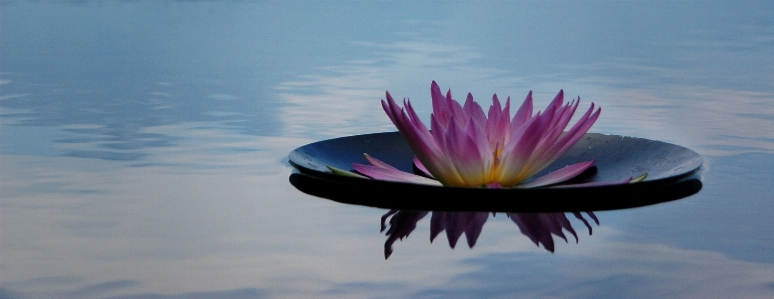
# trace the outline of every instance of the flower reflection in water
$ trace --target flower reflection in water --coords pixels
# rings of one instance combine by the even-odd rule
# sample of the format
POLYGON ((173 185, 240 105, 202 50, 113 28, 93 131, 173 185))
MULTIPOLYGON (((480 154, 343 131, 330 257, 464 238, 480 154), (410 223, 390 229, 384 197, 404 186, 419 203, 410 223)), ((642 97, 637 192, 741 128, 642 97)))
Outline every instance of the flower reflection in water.
MULTIPOLYGON (((451 249, 455 247, 460 237, 464 234, 469 248, 475 246, 477 240, 490 213, 486 212, 459 212, 396 210, 391 210, 381 217, 381 231, 386 230, 387 241, 385 243, 385 259, 389 257, 393 251, 392 246, 394 242, 408 236, 415 229, 418 222, 431 212, 430 237, 431 243, 444 230, 451 249)), ((519 230, 538 246, 542 246, 550 252, 554 252, 554 246, 553 235, 557 236, 569 242, 563 230, 569 231, 578 243, 578 237, 565 213, 559 212, 555 213, 503 213, 518 226, 519 230)), ((574 216, 583 222, 591 236, 593 228, 580 212, 572 212, 574 216)), ((599 221, 593 212, 584 212, 599 226, 599 221)), ((496 212, 491 214, 496 217, 496 212)))

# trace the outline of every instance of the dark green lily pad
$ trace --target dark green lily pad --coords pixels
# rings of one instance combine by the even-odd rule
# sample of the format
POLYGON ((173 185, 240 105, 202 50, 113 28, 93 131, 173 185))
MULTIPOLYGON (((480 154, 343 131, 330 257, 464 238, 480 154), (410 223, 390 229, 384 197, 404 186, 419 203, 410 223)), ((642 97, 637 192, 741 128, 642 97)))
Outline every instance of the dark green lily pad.
POLYGON ((291 183, 302 192, 346 203, 394 209, 444 210, 449 211, 493 211, 540 212, 603 210, 629 208, 678 199, 697 193, 702 187, 696 173, 702 164, 702 157, 690 149, 669 143, 639 138, 592 133, 588 133, 558 160, 542 172, 538 176, 571 164, 596 159, 595 167, 569 183, 606 182, 618 181, 648 173, 646 180, 639 183, 609 186, 549 188, 517 189, 499 189, 444 187, 380 181, 340 176, 331 173, 326 166, 350 170, 352 163, 368 164, 362 153, 366 153, 402 170, 413 173, 413 153, 398 132, 352 136, 322 141, 306 145, 292 151, 289 156, 290 163, 298 170, 290 176, 291 183))

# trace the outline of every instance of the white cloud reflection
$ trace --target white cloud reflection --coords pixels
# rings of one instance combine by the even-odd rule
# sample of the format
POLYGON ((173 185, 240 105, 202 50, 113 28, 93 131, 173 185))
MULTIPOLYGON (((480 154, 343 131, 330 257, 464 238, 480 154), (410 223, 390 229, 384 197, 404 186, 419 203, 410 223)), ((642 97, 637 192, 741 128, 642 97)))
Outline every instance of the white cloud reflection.
POLYGON ((675 247, 656 243, 636 243, 619 241, 628 233, 603 225, 595 228, 594 235, 583 239, 577 244, 566 244, 560 242, 555 254, 547 257, 539 254, 507 252, 490 254, 470 259, 468 263, 480 266, 480 270, 469 272, 452 280, 460 287, 427 290, 422 293, 422 298, 446 298, 454 296, 464 297, 485 294, 489 298, 511 298, 516 295, 520 298, 771 298, 774 294, 774 269, 772 265, 736 260, 718 252, 675 247))
POLYGON ((643 137, 659 139, 691 147, 706 155, 726 155, 753 151, 774 152, 774 130, 769 129, 774 127, 774 107, 770 104, 774 99, 774 93, 724 89, 713 89, 700 86, 666 86, 658 91, 639 89, 611 90, 604 91, 609 99, 625 98, 631 103, 612 103, 607 110, 606 118, 600 120, 599 126, 608 128, 613 132, 624 132, 628 131, 643 137))
MULTIPOLYGON (((304 75, 297 81, 283 83, 277 88, 283 101, 289 104, 283 108, 280 117, 285 125, 286 135, 293 136, 337 137, 348 135, 387 131, 395 131, 394 127, 381 109, 380 100, 385 98, 384 93, 388 89, 395 99, 410 98, 420 112, 426 111, 429 106, 429 88, 431 81, 436 80, 444 89, 453 86, 458 96, 462 96, 469 91, 462 91, 463 86, 472 88, 481 86, 485 81, 487 85, 506 82, 510 83, 515 79, 502 76, 503 71, 478 66, 472 63, 481 55, 467 47, 427 42, 412 41, 414 42, 399 42, 388 45, 378 45, 366 43, 357 43, 352 46, 365 48, 373 53, 373 58, 362 60, 352 60, 345 65, 316 70, 318 74, 304 75)), ((492 96, 490 92, 485 98, 492 96)))

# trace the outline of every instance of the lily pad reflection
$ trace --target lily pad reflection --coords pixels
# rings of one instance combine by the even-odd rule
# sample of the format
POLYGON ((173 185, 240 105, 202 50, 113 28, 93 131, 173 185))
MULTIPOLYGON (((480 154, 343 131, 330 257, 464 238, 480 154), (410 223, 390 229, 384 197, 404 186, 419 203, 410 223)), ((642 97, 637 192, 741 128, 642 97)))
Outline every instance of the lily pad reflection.
MULTIPOLYGON (((473 248, 481 233, 484 225, 490 216, 490 212, 459 212, 400 210, 392 209, 381 217, 381 231, 386 233, 387 238, 384 248, 385 260, 393 253, 393 245, 397 240, 401 240, 415 230, 418 222, 430 213, 430 243, 444 231, 449 245, 453 250, 463 234, 469 248, 473 248)), ((554 253, 554 236, 561 238, 566 242, 570 242, 564 232, 568 232, 574 237, 576 244, 579 240, 578 235, 564 212, 555 213, 502 213, 517 225, 521 233, 529 238, 534 244, 554 253)), ((598 219, 593 212, 585 212, 586 218, 581 212, 571 212, 575 217, 583 222, 591 236, 593 230, 586 216, 599 225, 598 219)), ((494 218, 498 213, 491 213, 494 218)))

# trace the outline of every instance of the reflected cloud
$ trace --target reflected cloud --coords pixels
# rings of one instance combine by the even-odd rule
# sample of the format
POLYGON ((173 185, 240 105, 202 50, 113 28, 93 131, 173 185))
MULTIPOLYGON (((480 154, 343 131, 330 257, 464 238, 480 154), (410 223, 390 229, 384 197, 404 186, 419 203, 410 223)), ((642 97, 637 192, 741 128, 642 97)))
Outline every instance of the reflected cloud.
MULTIPOLYGON (((458 212, 398 210, 392 209, 381 217, 381 230, 387 237, 384 247, 385 260, 393 253, 393 245, 396 241, 408 237, 416 228, 419 221, 431 213, 430 226, 430 242, 432 243, 439 234, 445 232, 449 246, 454 249, 460 238, 464 235, 469 249, 474 247, 489 217, 490 212, 458 212)), ((577 244, 579 240, 577 234, 565 213, 504 213, 511 221, 517 225, 521 233, 526 236, 536 245, 545 249, 550 252, 554 252, 555 248, 553 237, 557 236, 566 242, 570 242, 564 232, 569 232, 574 238, 577 244)), ((574 216, 585 224, 590 236, 593 228, 580 212, 572 212, 574 216)), ((585 214, 599 226, 599 221, 592 211, 585 214)), ((492 213, 493 218, 497 213, 492 213)))
POLYGON ((607 230, 600 233, 601 242, 584 242, 569 254, 552 256, 554 262, 547 262, 536 254, 521 254, 495 253, 473 258, 467 263, 478 266, 476 270, 454 278, 455 286, 422 291, 422 298, 480 297, 482 293, 491 298, 510 298, 518 291, 518 297, 529 298, 726 298, 772 298, 774 275, 771 264, 752 263, 736 260, 717 252, 683 248, 651 243, 633 243, 613 241, 606 239, 619 232, 607 230), (512 265, 530 264, 529 272, 512 265))
POLYGON ((270 298, 269 293, 261 289, 251 288, 242 289, 219 291, 195 292, 171 295, 159 294, 144 294, 130 295, 110 297, 110 299, 188 299, 211 298, 234 299, 251 299, 270 298))
MULTIPOLYGON (((391 131, 395 129, 381 110, 379 100, 384 98, 384 92, 388 87, 396 98, 416 96, 420 115, 430 114, 423 112, 430 106, 426 83, 436 79, 475 93, 471 88, 481 86, 482 82, 513 87, 514 77, 504 76, 507 72, 474 64, 482 55, 469 47, 422 41, 400 41, 385 45, 361 42, 353 43, 353 47, 359 47, 370 53, 369 58, 352 60, 345 65, 318 69, 319 74, 302 76, 298 81, 284 82, 276 87, 283 102, 289 104, 280 111, 280 118, 285 125, 285 136, 312 136, 316 138, 335 137, 372 132, 391 131)), ((481 92, 479 96, 491 96, 491 91, 481 92)), ((521 90, 526 96, 527 89, 521 90)))
POLYGON ((66 294, 62 297, 74 298, 78 298, 91 297, 117 291, 118 290, 125 289, 133 287, 140 285, 140 282, 135 280, 118 280, 116 281, 110 281, 86 286, 78 289, 72 292, 66 294))
POLYGON ((96 284, 81 288, 71 292, 51 293, 36 292, 34 293, 24 293, 14 292, 6 288, 0 287, 0 298, 7 299, 53 298, 93 298, 126 299, 188 299, 211 298, 234 299, 244 299, 269 298, 268 293, 262 289, 252 288, 218 291, 213 291, 193 292, 178 294, 142 293, 139 294, 115 295, 110 294, 140 284, 136 281, 126 281, 114 281, 96 284))
POLYGON ((606 117, 601 118, 597 125, 606 132, 633 135, 648 138, 654 138, 698 149, 702 154, 717 155, 726 155, 754 151, 774 152, 774 132, 768 128, 774 127, 774 107, 769 105, 774 97, 773 93, 708 88, 699 86, 679 86, 671 85, 657 90, 638 88, 608 89, 601 92, 601 97, 613 99, 628 99, 624 102, 615 102, 608 106, 606 117), (750 115, 750 111, 755 111, 755 115, 750 115))

